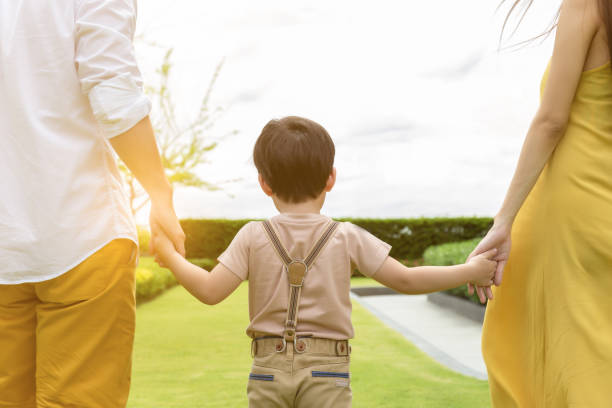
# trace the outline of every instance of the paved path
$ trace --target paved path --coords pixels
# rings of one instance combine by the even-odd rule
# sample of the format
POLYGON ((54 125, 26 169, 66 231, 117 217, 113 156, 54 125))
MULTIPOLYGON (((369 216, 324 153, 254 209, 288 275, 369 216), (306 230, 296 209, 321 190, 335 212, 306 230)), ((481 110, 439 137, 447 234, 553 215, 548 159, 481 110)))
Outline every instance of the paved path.
POLYGON ((398 331, 423 351, 440 363, 457 372, 480 379, 487 379, 486 370, 481 353, 481 324, 462 316, 447 308, 442 307, 427 301, 427 295, 402 295, 360 296, 352 295, 354 299, 369 310, 390 327, 398 331))

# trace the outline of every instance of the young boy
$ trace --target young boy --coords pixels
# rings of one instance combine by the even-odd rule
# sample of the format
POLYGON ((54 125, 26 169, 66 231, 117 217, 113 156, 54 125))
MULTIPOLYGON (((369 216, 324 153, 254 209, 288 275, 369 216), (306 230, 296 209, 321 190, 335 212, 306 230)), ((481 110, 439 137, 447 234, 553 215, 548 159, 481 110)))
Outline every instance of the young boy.
POLYGON ((349 340, 354 336, 351 321, 350 278, 353 267, 357 267, 360 272, 402 293, 414 294, 432 292, 455 287, 470 282, 479 286, 491 286, 496 266, 494 250, 474 258, 468 264, 443 267, 430 266, 409 268, 388 256, 390 246, 359 227, 347 222, 338 223, 320 214, 327 192, 331 191, 336 181, 336 170, 333 166, 335 150, 333 142, 324 128, 315 122, 299 117, 288 117, 270 121, 263 129, 254 147, 254 161, 259 173, 259 182, 264 193, 271 197, 280 214, 264 222, 249 222, 237 234, 225 252, 218 257, 219 263, 210 273, 190 263, 174 250, 170 241, 162 237, 156 239, 155 246, 159 262, 169 267, 183 286, 202 302, 212 305, 222 301, 238 287, 241 282, 248 279, 250 324, 246 332, 252 339, 253 364, 247 391, 250 407, 317 407, 350 407, 352 395, 349 383, 349 340))

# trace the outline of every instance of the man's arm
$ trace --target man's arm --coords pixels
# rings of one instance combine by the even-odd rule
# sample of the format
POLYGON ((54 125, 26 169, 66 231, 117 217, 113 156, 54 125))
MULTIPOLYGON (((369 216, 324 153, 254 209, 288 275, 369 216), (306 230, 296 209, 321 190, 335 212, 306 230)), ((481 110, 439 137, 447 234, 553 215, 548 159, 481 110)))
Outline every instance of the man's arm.
POLYGON ((168 235, 177 251, 184 255, 184 235, 174 211, 172 201, 172 190, 165 176, 151 124, 148 117, 151 105, 142 88, 142 79, 138 68, 132 43, 136 22, 136 5, 135 1, 117 0, 80 0, 75 15, 75 64, 82 91, 87 95, 93 112, 103 136, 108 139, 115 150, 150 196, 152 204, 150 222, 153 237, 161 233, 168 235))
MULTIPOLYGON (((150 121, 148 116, 127 131, 108 140, 116 152, 146 191, 151 199, 150 224, 153 238, 160 233, 166 234, 176 249, 181 255, 185 257, 185 249, 184 244, 185 236, 175 213, 172 200, 172 189, 166 178, 150 121)), ((153 252, 155 239, 151 239, 151 249, 153 252)))

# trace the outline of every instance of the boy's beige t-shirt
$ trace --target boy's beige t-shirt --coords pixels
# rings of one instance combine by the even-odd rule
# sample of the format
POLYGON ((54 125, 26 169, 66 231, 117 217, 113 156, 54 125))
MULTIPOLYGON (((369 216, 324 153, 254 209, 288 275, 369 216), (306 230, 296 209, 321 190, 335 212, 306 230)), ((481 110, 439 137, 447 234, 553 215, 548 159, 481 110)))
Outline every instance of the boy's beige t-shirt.
MULTIPOLYGON (((365 230, 348 222, 341 222, 334 234, 306 274, 302 291, 298 314, 297 335, 334 339, 351 339, 354 334, 351 318, 350 279, 354 267, 366 276, 372 277, 382 265, 389 253, 391 246, 377 238, 365 230)), ((247 329, 247 335, 254 337, 270 335, 279 336, 283 333, 288 304, 289 284, 282 262, 268 238, 260 221, 253 221, 245 225, 237 234, 227 249, 217 259, 241 279, 249 281, 249 304, 250 324, 247 329)), ((331 219, 319 214, 281 214, 269 219, 292 259, 304 259, 316 241, 321 236, 331 219)))

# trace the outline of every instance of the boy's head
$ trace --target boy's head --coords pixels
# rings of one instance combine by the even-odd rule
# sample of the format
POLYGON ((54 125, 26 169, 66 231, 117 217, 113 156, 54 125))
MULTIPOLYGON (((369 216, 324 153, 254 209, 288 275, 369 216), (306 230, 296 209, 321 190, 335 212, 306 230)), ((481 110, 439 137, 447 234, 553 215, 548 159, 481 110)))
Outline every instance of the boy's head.
POLYGON ((329 191, 335 179, 333 166, 335 151, 334 143, 327 132, 322 126, 311 120, 295 116, 291 116, 276 120, 270 120, 263 129, 254 147, 254 161, 262 180, 279 199, 287 203, 300 203, 319 197, 323 191, 329 191))

